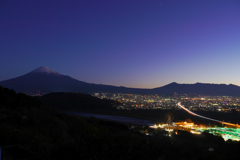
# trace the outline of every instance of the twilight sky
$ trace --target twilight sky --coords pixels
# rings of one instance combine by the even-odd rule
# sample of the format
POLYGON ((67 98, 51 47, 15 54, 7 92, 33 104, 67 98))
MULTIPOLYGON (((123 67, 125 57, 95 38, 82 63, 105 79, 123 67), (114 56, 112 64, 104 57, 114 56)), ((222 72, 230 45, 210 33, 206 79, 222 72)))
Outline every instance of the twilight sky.
POLYGON ((172 82, 183 83, 229 83, 240 85, 240 0, 123 0, 10 0, 0 0, 0 81, 16 77, 27 73, 41 66, 46 66, 58 72, 86 82, 92 83, 141 88, 150 88, 159 87, 172 82))

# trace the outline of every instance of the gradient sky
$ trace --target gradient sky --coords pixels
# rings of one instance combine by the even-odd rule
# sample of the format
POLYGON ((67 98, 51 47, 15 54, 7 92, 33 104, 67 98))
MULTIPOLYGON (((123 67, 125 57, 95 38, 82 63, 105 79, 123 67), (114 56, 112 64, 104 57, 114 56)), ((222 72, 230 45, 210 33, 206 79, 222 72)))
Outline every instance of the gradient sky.
POLYGON ((240 0, 123 0, 10 0, 0 0, 0 81, 16 77, 27 73, 41 66, 46 66, 58 72, 86 82, 92 83, 141 88, 150 88, 159 87, 172 82, 183 83, 229 83, 240 85, 240 0))

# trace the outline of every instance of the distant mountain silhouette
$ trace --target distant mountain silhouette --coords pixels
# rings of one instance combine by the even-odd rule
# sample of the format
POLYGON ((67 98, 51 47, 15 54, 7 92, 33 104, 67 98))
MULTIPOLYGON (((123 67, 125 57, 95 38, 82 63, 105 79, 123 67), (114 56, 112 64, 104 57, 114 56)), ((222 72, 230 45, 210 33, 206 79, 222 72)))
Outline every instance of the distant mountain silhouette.
POLYGON ((37 94, 39 90, 41 93, 62 92, 74 92, 81 93, 90 94, 94 92, 103 92, 118 93, 141 94, 154 94, 169 95, 173 95, 175 92, 179 94, 188 94, 211 95, 221 95, 236 96, 240 96, 240 87, 235 85, 229 84, 230 85, 222 84, 210 84, 206 83, 184 84, 179 84, 175 82, 169 84, 162 87, 155 88, 151 89, 144 89, 120 87, 108 85, 92 84, 77 80, 69 76, 61 74, 47 67, 43 66, 34 70, 31 72, 19 77, 3 81, 0 82, 0 85, 7 88, 12 89, 18 92, 22 92, 28 94, 37 94))
MULTIPOLYGON (((60 92, 74 92, 90 94, 94 92, 114 92, 125 93, 129 93, 133 92, 131 88, 119 87, 107 85, 96 84, 92 84, 77 80, 69 76, 63 75, 47 67, 42 66, 42 67, 36 69, 31 72, 19 77, 3 81, 0 82, 0 85, 7 88, 12 89, 18 92, 22 92, 28 94, 37 94, 39 90, 41 93, 60 92)), ((133 93, 141 93, 141 89, 132 89, 138 91, 133 93)))
POLYGON ((173 83, 171 83, 162 87, 157 88, 153 89, 155 93, 162 94, 169 94, 171 95, 175 93, 175 92, 179 94, 189 94, 208 95, 217 95, 221 96, 225 95, 232 96, 240 96, 240 87, 232 84, 227 85, 225 84, 216 84, 204 83, 186 84, 179 84, 175 82, 173 83))

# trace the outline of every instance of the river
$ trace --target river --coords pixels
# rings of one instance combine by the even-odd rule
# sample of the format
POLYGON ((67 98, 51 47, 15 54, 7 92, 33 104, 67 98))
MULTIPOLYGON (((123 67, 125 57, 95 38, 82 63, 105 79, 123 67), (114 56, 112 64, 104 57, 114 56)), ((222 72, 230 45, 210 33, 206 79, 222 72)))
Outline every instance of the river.
POLYGON ((151 126, 155 125, 154 124, 150 122, 152 121, 140 119, 127 117, 119 116, 103 115, 89 113, 75 112, 64 112, 68 114, 77 115, 83 117, 92 117, 108 120, 115 121, 123 123, 128 123, 142 125, 146 125, 151 126))

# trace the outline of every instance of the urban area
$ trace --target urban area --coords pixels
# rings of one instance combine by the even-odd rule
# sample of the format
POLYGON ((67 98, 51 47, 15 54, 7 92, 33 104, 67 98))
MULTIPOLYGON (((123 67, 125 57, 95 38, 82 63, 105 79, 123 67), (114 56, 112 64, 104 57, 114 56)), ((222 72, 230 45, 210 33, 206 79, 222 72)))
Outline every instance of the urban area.
MULTIPOLYGON (((228 113, 232 112, 236 112, 240 111, 240 100, 238 97, 224 96, 197 96, 179 95, 176 93, 172 96, 147 95, 127 94, 97 93, 93 93, 92 95, 99 98, 104 99, 109 99, 118 101, 121 104, 115 107, 120 110, 154 109, 165 110, 179 110, 183 109, 193 115, 205 119, 212 121, 212 120, 222 125, 215 126, 204 124, 195 124, 191 119, 187 119, 183 121, 173 122, 173 114, 169 113, 165 115, 166 121, 165 123, 157 124, 150 126, 149 125, 149 129, 143 130, 140 126, 139 131, 147 135, 152 135, 156 133, 155 129, 162 129, 169 133, 164 136, 170 136, 173 134, 178 134, 178 131, 182 130, 187 131, 193 134, 201 134, 202 132, 206 132, 217 136, 221 136, 225 141, 229 140, 240 141, 240 127, 238 124, 230 123, 213 119, 199 115, 194 113, 196 111, 211 111, 228 113)), ((131 127, 137 129, 133 126, 131 127)))
POLYGON ((117 106, 116 105, 117 109, 133 110, 136 109, 154 109, 171 110, 175 109, 176 110, 180 109, 177 104, 177 103, 181 101, 181 104, 185 106, 188 110, 195 111, 216 111, 223 112, 240 111, 240 98, 238 97, 226 96, 200 96, 202 95, 194 96, 190 96, 186 94, 183 95, 175 93, 174 96, 170 96, 150 95, 126 94, 115 93, 94 93, 91 95, 102 99, 109 99, 117 101, 121 103, 121 105, 117 106))

